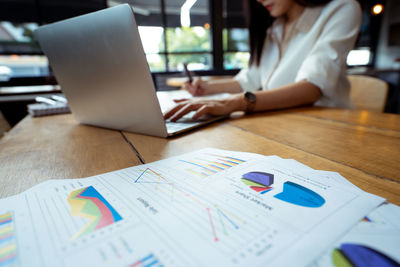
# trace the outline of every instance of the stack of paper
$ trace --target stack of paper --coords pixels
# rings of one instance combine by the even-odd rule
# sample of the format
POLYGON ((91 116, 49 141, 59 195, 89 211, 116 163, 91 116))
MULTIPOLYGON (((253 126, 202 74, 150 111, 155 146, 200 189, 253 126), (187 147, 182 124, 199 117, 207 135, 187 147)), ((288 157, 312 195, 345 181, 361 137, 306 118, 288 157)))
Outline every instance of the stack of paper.
POLYGON ((58 114, 71 113, 68 103, 67 99, 65 97, 58 95, 52 95, 50 98, 39 96, 35 98, 36 102, 39 102, 37 103, 31 104, 27 106, 28 109, 28 113, 34 117, 44 116, 49 115, 58 114))
POLYGON ((67 103, 58 103, 53 105, 49 105, 44 103, 33 103, 35 104, 30 104, 27 106, 28 112, 31 116, 35 117, 48 116, 46 115, 61 114, 69 113, 71 112, 69 107, 67 103))
POLYGON ((147 164, 83 179, 51 180, 38 185, 23 193, 0 201, 0 266, 220 266, 338 266, 357 265, 365 259, 377 263, 398 264, 400 257, 398 248, 399 238, 399 207, 384 203, 384 199, 362 191, 337 173, 314 170, 293 160, 255 154, 212 149, 202 150, 147 164))

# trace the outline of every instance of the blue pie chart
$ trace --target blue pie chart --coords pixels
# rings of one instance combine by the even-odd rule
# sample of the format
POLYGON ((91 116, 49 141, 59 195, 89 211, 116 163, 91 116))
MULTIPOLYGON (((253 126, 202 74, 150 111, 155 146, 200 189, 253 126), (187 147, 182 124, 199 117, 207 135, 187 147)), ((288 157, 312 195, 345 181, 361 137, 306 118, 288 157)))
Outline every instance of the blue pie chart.
POLYGON ((283 201, 296 205, 304 207, 315 208, 321 207, 325 203, 325 199, 317 193, 305 187, 295 183, 288 181, 283 184, 283 192, 278 194, 274 195, 274 197, 283 201))

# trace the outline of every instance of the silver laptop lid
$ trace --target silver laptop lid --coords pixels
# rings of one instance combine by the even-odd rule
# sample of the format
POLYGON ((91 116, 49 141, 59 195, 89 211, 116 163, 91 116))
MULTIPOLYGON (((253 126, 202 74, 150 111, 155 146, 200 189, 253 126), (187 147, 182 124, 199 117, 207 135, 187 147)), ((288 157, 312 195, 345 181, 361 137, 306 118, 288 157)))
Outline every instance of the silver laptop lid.
POLYGON ((81 123, 163 137, 167 136, 166 128, 142 45, 137 26, 131 7, 127 4, 117 6, 70 19, 40 27, 34 34, 44 52, 47 56, 57 79, 60 84, 75 117, 81 123))

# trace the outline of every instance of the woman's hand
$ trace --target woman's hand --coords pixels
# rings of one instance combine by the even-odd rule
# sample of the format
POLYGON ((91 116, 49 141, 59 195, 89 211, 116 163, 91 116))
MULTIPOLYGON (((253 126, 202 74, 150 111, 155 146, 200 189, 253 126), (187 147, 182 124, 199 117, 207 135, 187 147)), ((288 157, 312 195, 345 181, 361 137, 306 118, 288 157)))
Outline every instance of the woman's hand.
POLYGON ((165 113, 164 116, 165 119, 170 119, 170 121, 176 121, 186 114, 192 111, 196 111, 192 118, 195 120, 199 118, 204 115, 215 115, 213 116, 226 115, 232 113, 233 111, 246 110, 246 103, 244 99, 243 94, 236 94, 227 98, 219 100, 213 100, 195 99, 187 100, 189 99, 176 100, 174 101, 178 103, 175 107, 165 113))
POLYGON ((196 77, 192 83, 191 83, 188 81, 186 81, 182 87, 182 89, 186 90, 191 94, 194 96, 198 96, 207 95, 211 93, 207 82, 203 81, 200 77, 196 77))

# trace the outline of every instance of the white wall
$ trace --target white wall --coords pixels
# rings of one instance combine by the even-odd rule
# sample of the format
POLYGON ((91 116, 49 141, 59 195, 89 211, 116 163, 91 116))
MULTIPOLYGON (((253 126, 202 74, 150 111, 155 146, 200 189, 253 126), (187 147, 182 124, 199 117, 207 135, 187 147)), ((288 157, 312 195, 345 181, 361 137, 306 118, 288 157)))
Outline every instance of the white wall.
POLYGON ((378 45, 376 63, 376 67, 381 69, 384 68, 400 68, 400 63, 395 64, 394 60, 397 58, 400 58, 400 46, 394 46, 388 47, 388 41, 389 25, 393 23, 400 23, 400 0, 387 0, 384 11, 384 15, 381 28, 379 41, 378 45))

